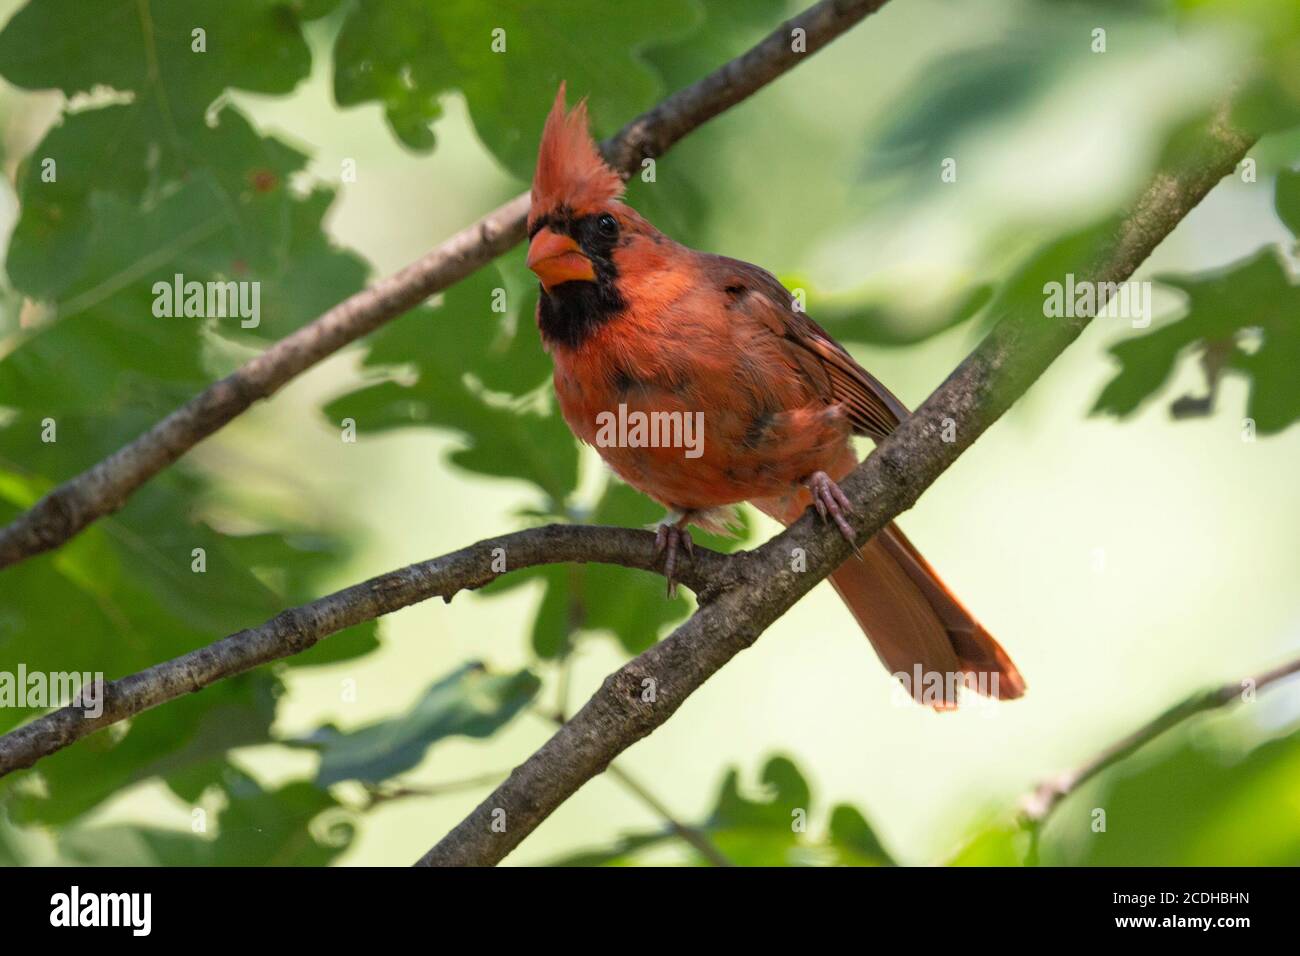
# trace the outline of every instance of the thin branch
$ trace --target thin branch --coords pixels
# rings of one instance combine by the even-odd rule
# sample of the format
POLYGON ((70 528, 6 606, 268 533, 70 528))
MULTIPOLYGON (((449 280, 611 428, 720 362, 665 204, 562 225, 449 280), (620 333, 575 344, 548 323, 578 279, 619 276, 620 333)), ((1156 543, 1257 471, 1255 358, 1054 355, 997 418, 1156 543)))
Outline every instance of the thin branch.
MULTIPOLYGON (((738 582, 718 593, 675 632, 609 676, 587 704, 489 796, 418 861, 422 865, 493 865, 502 859, 587 781, 603 771, 617 755, 667 721, 691 694, 849 555, 849 545, 807 515, 761 548, 732 558, 738 582), (802 549, 803 563, 791 562, 794 548, 802 549)), ((862 544, 908 507, 1025 391, 1088 324, 1089 317, 1046 320, 1039 309, 1006 316, 920 408, 897 428, 842 484, 857 510, 853 523, 862 544)), ((1073 271, 1094 282, 1123 282, 1223 176, 1232 172, 1254 139, 1228 125, 1222 115, 1205 130, 1195 150, 1153 180, 1093 254, 1073 271)))
POLYGON ((616 764, 612 763, 606 768, 606 773, 618 780, 630 791, 640 798, 643 802, 663 818, 673 833, 700 853, 712 866, 729 867, 735 866, 713 843, 704 832, 695 827, 681 822, 674 817, 670 810, 655 797, 653 793, 616 764))
MULTIPOLYGON (((340 303, 185 403, 136 439, 81 474, 58 486, 0 531, 0 569, 61 545, 98 519, 118 511, 141 485, 249 408, 319 362, 476 271, 523 240, 530 197, 525 193, 507 202, 411 264, 340 303)), ((613 166, 627 176, 638 169, 643 158, 660 156, 688 133, 762 88, 884 5, 887 0, 824 0, 784 24, 750 50, 632 121, 602 147, 613 166), (796 52, 791 31, 804 30, 806 52, 796 52)))
POLYGON ((366 801, 358 809, 364 811, 368 811, 381 804, 412 798, 432 798, 468 789, 474 789, 491 784, 500 778, 500 773, 483 773, 473 777, 429 785, 366 785, 366 801))
MULTIPOLYGON (((576 636, 586 623, 586 606, 581 593, 581 577, 575 566, 570 566, 570 598, 564 636, 564 647, 559 664, 556 711, 550 715, 541 707, 530 708, 536 716, 554 726, 561 726, 567 721, 569 694, 573 657, 576 652, 576 636)), ((714 866, 732 866, 730 862, 703 832, 678 820, 667 807, 645 786, 630 774, 611 762, 606 772, 621 783, 631 793, 662 818, 672 832, 693 847, 714 866)), ((577 517, 570 511, 571 521, 577 517)))
MULTIPOLYGON (((611 763, 604 772, 619 782, 665 822, 672 833, 694 848, 713 866, 730 867, 735 866, 708 837, 701 829, 679 821, 665 804, 656 797, 653 792, 636 778, 615 763, 611 763)), ((566 721, 562 718, 558 719, 534 708, 536 715, 554 726, 562 726, 566 721)))
MULTIPOLYGON (((90 734, 156 706, 271 661, 302 653, 329 635, 429 598, 440 597, 449 602, 459 591, 480 588, 505 573, 538 565, 572 562, 596 562, 654 571, 658 562, 652 533, 640 530, 584 526, 550 525, 485 540, 450 554, 396 570, 284 612, 269 621, 140 672, 103 685, 102 700, 62 707, 0 737, 0 777, 26 767, 90 734), (503 559, 507 571, 495 571, 503 559), (86 712, 101 709, 94 718, 86 712)), ((698 547, 695 560, 680 572, 681 582, 704 602, 731 580, 727 556, 698 547)))
POLYGON ((1097 775, 1124 760, 1166 732, 1199 714, 1227 707, 1300 672, 1300 658, 1267 672, 1235 682, 1231 682, 1191 695, 1127 736, 1105 748, 1079 767, 1043 782, 1029 795, 1022 800, 1021 825, 1037 829, 1065 799, 1097 775))
MULTIPOLYGON (((711 865, 723 867, 735 866, 699 829, 679 821, 666 806, 642 782, 612 763, 606 772, 618 781, 650 810, 662 818, 672 832, 697 850, 711 865)), ((414 798, 434 798, 469 789, 475 789, 493 784, 500 780, 504 770, 431 785, 367 785, 365 801, 356 809, 369 812, 381 804, 414 798)), ((538 713, 551 724, 556 722, 547 715, 538 713)))

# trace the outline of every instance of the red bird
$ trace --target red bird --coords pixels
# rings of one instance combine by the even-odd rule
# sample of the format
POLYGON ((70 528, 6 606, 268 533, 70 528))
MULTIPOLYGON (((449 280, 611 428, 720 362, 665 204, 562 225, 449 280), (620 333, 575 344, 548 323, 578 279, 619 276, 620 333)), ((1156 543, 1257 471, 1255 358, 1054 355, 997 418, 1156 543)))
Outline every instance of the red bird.
MULTIPOLYGON (((671 594, 679 547, 690 553, 689 523, 715 530, 725 523, 729 507, 745 500, 787 526, 811 504, 853 541, 844 513, 853 509, 837 484, 858 463, 849 438, 860 433, 881 441, 909 413, 905 406, 811 319, 793 307, 793 297, 771 274, 749 263, 688 249, 665 236, 624 202, 622 178, 606 164, 588 130, 585 101, 566 114, 562 84, 543 131, 531 194, 527 265, 541 280, 536 319, 544 346, 554 359, 554 385, 563 417, 580 440, 593 445, 618 476, 668 509, 657 535, 671 594)), ((917 700, 943 710, 955 706, 958 683, 1000 700, 1021 697, 1025 683, 1007 654, 956 599, 895 524, 870 539, 857 561, 848 561, 829 578, 885 663, 917 700)))

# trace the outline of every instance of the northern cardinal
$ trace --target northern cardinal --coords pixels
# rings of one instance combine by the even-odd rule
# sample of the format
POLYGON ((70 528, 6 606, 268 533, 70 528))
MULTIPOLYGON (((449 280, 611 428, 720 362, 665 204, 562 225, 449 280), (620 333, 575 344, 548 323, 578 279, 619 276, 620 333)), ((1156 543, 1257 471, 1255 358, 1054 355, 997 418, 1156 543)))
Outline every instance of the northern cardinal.
MULTIPOLYGON (((845 514, 852 506, 836 484, 858 463, 849 436, 864 433, 879 442, 909 413, 904 405, 793 303, 792 295, 769 272, 748 263, 690 249, 668 238, 622 201, 624 182, 604 161, 588 130, 585 100, 566 114, 562 83, 541 137, 528 221, 527 265, 541 280, 536 317, 543 345, 553 358, 555 389, 563 416, 579 439, 594 446, 619 477, 668 509, 656 537, 672 594, 674 569, 690 553, 689 523, 713 530, 725 522, 730 506, 746 501, 787 526, 810 505, 854 542, 845 514), (624 421, 702 423, 702 443, 690 453, 624 429, 633 439, 613 442, 608 424, 617 411, 624 421)), ((884 662, 916 700, 944 710, 955 706, 958 684, 1002 700, 1022 696, 1024 681, 1007 654, 956 599, 896 525, 889 524, 829 578, 884 662)))

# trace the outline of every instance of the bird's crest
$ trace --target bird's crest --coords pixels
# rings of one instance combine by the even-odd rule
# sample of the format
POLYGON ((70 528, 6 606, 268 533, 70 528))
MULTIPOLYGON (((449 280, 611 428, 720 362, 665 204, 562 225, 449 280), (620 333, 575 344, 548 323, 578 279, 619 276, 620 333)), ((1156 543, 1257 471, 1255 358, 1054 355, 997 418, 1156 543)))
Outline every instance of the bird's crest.
POLYGON ((621 197, 624 191, 623 180, 604 160, 597 145, 589 133, 585 98, 566 114, 565 105, 565 86, 562 81, 543 129, 531 194, 530 222, 562 205, 568 205, 577 215, 583 215, 621 197))

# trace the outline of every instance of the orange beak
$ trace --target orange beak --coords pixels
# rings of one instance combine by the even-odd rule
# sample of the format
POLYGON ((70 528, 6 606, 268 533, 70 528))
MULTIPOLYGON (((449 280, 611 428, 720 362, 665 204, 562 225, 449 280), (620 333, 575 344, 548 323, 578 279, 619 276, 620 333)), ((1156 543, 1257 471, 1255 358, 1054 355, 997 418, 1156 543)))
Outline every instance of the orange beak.
POLYGON ((526 262, 527 267, 538 276, 544 289, 549 292, 554 286, 571 281, 595 281, 594 267, 589 258, 582 253, 576 240, 544 227, 536 233, 529 246, 526 262))

